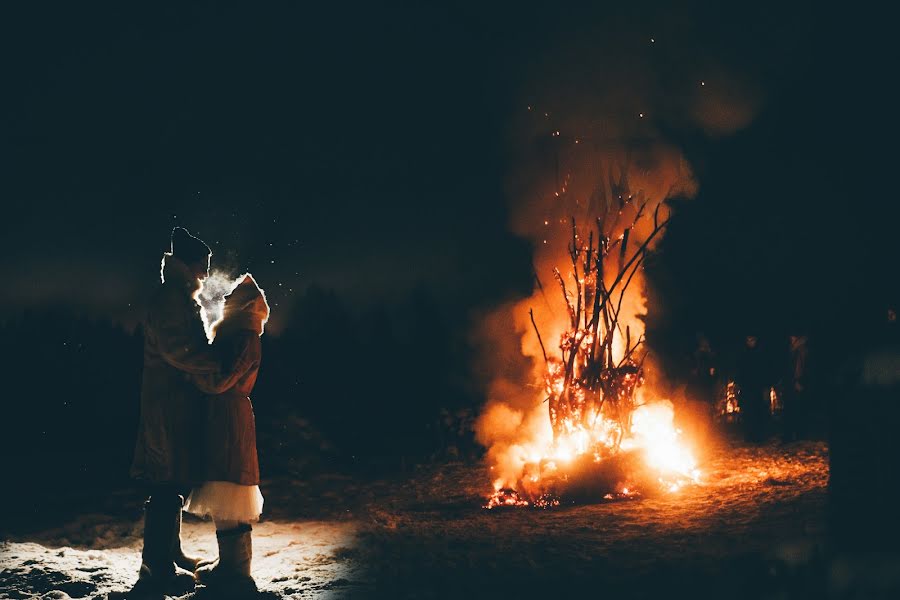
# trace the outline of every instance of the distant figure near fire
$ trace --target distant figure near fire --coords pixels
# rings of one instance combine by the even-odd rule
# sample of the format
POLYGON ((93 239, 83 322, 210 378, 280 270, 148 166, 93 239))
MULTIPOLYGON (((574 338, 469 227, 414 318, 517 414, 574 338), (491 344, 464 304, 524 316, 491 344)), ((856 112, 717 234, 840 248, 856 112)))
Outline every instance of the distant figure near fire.
POLYGON ((148 485, 149 497, 144 505, 145 513, 143 549, 138 581, 127 598, 157 597, 177 585, 192 585, 192 578, 186 574, 176 577, 176 566, 192 572, 200 561, 183 554, 180 540, 181 516, 184 499, 182 494, 193 480, 194 463, 191 449, 196 437, 196 417, 203 395, 189 379, 189 375, 202 375, 217 372, 219 365, 212 355, 201 319, 200 307, 194 299, 203 281, 208 275, 211 251, 207 245, 184 229, 176 228, 172 231, 170 252, 164 253, 161 270, 161 284, 149 300, 144 327, 144 364, 140 405, 140 420, 131 475, 148 485))
POLYGON ((768 392, 770 383, 763 353, 759 346, 757 337, 753 335, 748 335, 745 340, 745 345, 739 357, 738 370, 738 382, 741 392, 740 404, 745 437, 748 442, 760 442, 765 438, 769 403, 768 392))
POLYGON ((201 484, 194 488, 185 509, 194 514, 211 517, 215 521, 219 551, 219 559, 199 566, 195 579, 211 588, 245 592, 256 590, 251 574, 251 522, 257 520, 262 511, 263 498, 259 490, 259 474, 254 415, 249 396, 256 382, 261 358, 261 337, 270 313, 264 294, 248 273, 225 299, 222 320, 214 325, 214 350, 223 368, 214 374, 195 375, 191 378, 198 387, 209 395, 203 403, 199 455, 202 472, 198 473, 201 484))
POLYGON ((784 401, 784 426, 783 441, 795 441, 802 438, 806 432, 807 422, 810 416, 808 404, 808 363, 809 359, 808 340, 807 335, 790 335, 788 370, 784 377, 783 387, 784 401))

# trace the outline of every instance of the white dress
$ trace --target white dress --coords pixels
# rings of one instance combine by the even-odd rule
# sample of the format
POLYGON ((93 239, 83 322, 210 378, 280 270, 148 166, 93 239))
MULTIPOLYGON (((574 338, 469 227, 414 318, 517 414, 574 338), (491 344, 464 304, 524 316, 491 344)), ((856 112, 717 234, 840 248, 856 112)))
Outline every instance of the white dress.
POLYGON ((222 520, 249 522, 258 520, 263 508, 264 499, 257 485, 250 486, 237 484, 225 481, 208 481, 193 489, 187 500, 184 510, 192 514, 222 520))

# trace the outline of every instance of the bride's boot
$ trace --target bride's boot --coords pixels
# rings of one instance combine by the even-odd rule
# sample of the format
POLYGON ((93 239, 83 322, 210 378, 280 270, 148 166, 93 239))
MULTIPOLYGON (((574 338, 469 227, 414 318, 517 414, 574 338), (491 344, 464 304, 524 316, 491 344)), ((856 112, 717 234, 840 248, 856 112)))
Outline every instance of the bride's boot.
POLYGON ((195 574, 196 580, 210 588, 218 589, 231 595, 252 592, 256 590, 256 586, 251 574, 252 551, 251 524, 245 523, 231 529, 216 532, 219 550, 219 557, 217 562, 199 567, 195 574))

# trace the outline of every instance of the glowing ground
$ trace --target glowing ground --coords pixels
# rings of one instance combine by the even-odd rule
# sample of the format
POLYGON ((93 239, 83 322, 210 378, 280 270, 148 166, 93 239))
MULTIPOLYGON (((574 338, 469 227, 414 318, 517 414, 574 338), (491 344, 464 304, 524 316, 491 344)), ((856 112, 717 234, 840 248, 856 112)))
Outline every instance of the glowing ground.
MULTIPOLYGON (((4 542, 0 548, 3 558, 3 570, 0 576, 0 598, 59 598, 104 597, 108 592, 125 590, 133 582, 140 563, 140 523, 112 523, 100 516, 88 516, 61 530, 49 531, 34 537, 35 541, 4 542)), ((357 571, 349 558, 356 528, 350 523, 311 522, 264 522, 254 528, 254 574, 261 592, 260 598, 319 598, 342 597, 342 589, 352 585, 357 571)), ((186 552, 201 556, 215 556, 215 530, 210 523, 185 523, 183 538, 186 552)), ((180 597, 191 598, 193 594, 188 593, 180 597)))
MULTIPOLYGON (((841 571, 825 548, 825 506, 828 475, 827 449, 822 442, 745 447, 723 444, 713 448, 701 459, 702 483, 659 497, 547 509, 481 509, 485 497, 492 489, 487 467, 458 464, 421 468, 407 476, 370 480, 334 475, 321 480, 278 480, 263 485, 270 520, 255 527, 255 574, 264 598, 357 598, 564 597, 574 590, 594 591, 592 597, 640 598, 773 597, 795 598, 829 596, 846 584, 847 569, 841 571)), ((131 582, 139 564, 140 519, 87 513, 60 527, 9 536, 0 545, 0 598, 98 598, 131 582)), ((185 523, 186 549, 206 556, 215 553, 212 525, 193 521, 185 523)))
POLYGON ((828 478, 827 449, 821 442, 748 448, 723 445, 713 449, 701 465, 702 483, 661 497, 541 510, 532 508, 472 509, 473 504, 490 490, 490 472, 464 467, 438 469, 410 480, 390 502, 371 512, 379 527, 366 529, 362 547, 368 549, 366 562, 381 589, 403 595, 403 590, 416 590, 415 597, 567 597, 577 589, 594 597, 629 598, 734 597, 808 597, 791 591, 791 586, 807 589, 811 581, 822 582, 826 487, 828 478))

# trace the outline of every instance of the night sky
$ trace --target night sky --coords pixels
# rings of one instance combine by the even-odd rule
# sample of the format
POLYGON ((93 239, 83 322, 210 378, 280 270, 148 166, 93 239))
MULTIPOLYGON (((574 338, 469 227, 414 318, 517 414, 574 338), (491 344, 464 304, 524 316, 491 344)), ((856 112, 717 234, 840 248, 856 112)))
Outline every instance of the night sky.
MULTIPOLYGON (((570 135, 602 122, 621 131, 626 144, 638 118, 653 122, 654 134, 679 147, 695 169, 698 195, 680 204, 656 268, 666 318, 687 320, 698 329, 754 327, 751 310, 789 321, 821 297, 813 316, 821 325, 859 282, 852 270, 862 268, 868 281, 894 263, 892 157, 879 146, 895 125, 889 89, 870 85, 885 78, 890 44, 872 29, 874 17, 857 26, 842 14, 823 14, 815 4, 712 8, 697 2, 674 9, 666 3, 591 8, 533 4, 378 7, 299 5, 231 9, 209 3, 177 8, 29 3, 9 18, 4 125, 4 274, 0 316, 12 318, 27 308, 50 307, 135 323, 143 295, 155 284, 160 255, 173 225, 188 227, 214 247, 213 267, 254 271, 274 306, 273 324, 282 322, 295 297, 312 285, 335 290, 351 307, 395 303, 415 289, 426 289, 446 311, 459 317, 530 291, 530 242, 515 236, 508 225, 520 148, 563 126, 570 135), (553 114, 545 124, 528 123, 528 105, 553 114)), ((894 294, 890 284, 873 283, 884 299, 894 294)))
MULTIPOLYGON (((41 531, 35 538, 10 536, 20 567, 0 572, 0 584, 40 595, 52 587, 88 595, 87 578, 113 586, 105 570, 136 566, 138 520, 146 491, 129 475, 139 423, 145 338, 141 324, 174 226, 185 227, 213 248, 212 268, 234 276, 251 271, 271 304, 251 414, 267 506, 260 540, 270 581, 293 593, 364 593, 352 576, 319 584, 330 560, 372 566, 372 580, 422 594, 549 596, 583 583, 626 596, 663 585, 666 592, 722 585, 714 597, 749 596, 776 581, 796 590, 806 576, 841 596, 871 576, 895 583, 898 479, 883 472, 900 457, 895 367, 900 338, 900 236, 897 20, 882 6, 811 1, 425 2, 0 2, 0 273, 0 377, 0 446, 5 478, 25 501, 0 524, 1 555, 7 531, 41 531), (630 156, 647 186, 675 172, 670 221, 631 289, 646 290, 646 398, 673 400, 677 430, 702 452, 705 491, 641 506, 642 488, 620 507, 515 515, 508 528, 479 514, 502 449, 529 470, 556 472, 556 459, 533 461, 529 435, 550 439, 540 363, 525 309, 547 297, 548 319, 531 318, 551 374, 566 310, 548 267, 571 237, 569 206, 594 208, 597 195, 568 192, 552 207, 565 170, 600 156, 630 156), (723 400, 730 382, 745 390, 737 423, 711 424, 715 399, 723 400), (835 532, 849 539, 880 538, 860 555, 822 541, 835 532), (359 542, 321 543, 330 521, 358 532, 359 542), (766 428, 802 441, 744 447, 766 428), (77 563, 83 555, 103 565, 60 575, 52 565, 77 563), (774 389, 786 409, 770 420, 763 391, 774 389), (262 544, 279 544, 303 555, 303 564, 270 552, 262 544), (809 336, 791 355, 791 335, 809 336), (758 351, 744 346, 749 334, 760 339, 758 351)), ((641 445, 582 473, 629 473, 641 445)), ((605 378, 602 395, 642 376, 605 378)), ((554 399, 585 420, 566 393, 554 399)), ((571 188, 608 171, 600 164, 571 188)), ((628 297, 627 320, 643 304, 628 297)), ((190 422, 200 439, 213 431, 190 422)))

